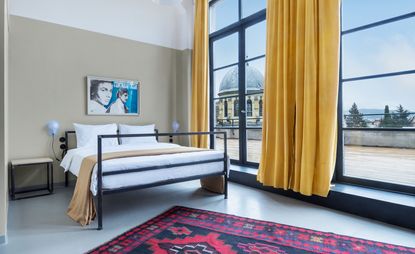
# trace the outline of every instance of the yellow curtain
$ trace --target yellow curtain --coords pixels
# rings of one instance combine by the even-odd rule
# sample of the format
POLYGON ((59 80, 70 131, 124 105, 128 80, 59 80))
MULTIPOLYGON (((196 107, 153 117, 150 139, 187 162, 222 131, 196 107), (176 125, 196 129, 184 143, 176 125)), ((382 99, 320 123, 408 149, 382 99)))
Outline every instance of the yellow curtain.
MULTIPOLYGON (((192 57, 192 94, 191 117, 191 132, 204 132, 208 131, 208 73, 209 69, 208 60, 209 36, 208 27, 208 0, 199 0, 195 2, 194 33, 194 43, 192 57)), ((202 136, 199 135, 190 137, 192 146, 202 148, 208 148, 208 136, 204 135, 202 136)))
MULTIPOLYGON (((191 130, 193 132, 206 132, 209 130, 208 125, 208 98, 208 73, 209 69, 208 60, 209 38, 208 23, 208 11, 209 7, 208 0, 197 0, 195 4, 194 31, 194 42, 192 58, 192 95, 191 130)), ((213 176, 201 180, 201 186, 206 189, 213 192, 220 193, 224 193, 224 180, 222 176, 213 176)), ((208 148, 208 136, 206 135, 191 136, 191 145, 195 147, 204 148, 208 148)))
POLYGON ((257 179, 265 185, 286 189, 290 189, 305 195, 311 195, 328 196, 336 159, 337 127, 338 71, 339 67, 340 17, 340 0, 268 0, 267 9, 267 38, 265 82, 262 155, 257 179))

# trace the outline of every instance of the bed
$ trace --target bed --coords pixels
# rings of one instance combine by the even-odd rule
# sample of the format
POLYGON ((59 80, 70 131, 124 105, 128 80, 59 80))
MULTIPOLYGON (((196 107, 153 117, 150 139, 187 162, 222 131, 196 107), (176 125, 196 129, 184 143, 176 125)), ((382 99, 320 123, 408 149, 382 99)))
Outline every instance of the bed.
POLYGON ((89 189, 97 201, 98 230, 103 229, 103 211, 102 207, 104 195, 151 187, 168 184, 204 178, 211 176, 224 176, 224 188, 223 195, 226 200, 228 193, 228 177, 229 160, 227 154, 226 132, 199 132, 177 133, 159 133, 156 129, 155 133, 136 134, 97 135, 97 146, 93 147, 85 147, 69 149, 69 142, 71 136, 75 136, 75 131, 65 131, 65 138, 60 139, 65 143, 62 146, 64 155, 61 165, 65 171, 65 184, 68 185, 68 172, 78 177, 82 162, 86 158, 91 156, 96 157, 96 164, 93 166, 89 189), (176 144, 158 142, 158 137, 169 136, 190 136, 193 135, 223 135, 224 141, 224 150, 205 150, 201 151, 122 158, 116 158, 107 160, 103 160, 103 156, 116 152, 143 151, 155 149, 173 149, 182 147, 176 144), (111 146, 106 146, 102 144, 105 139, 117 138, 115 139, 138 137, 156 136, 157 143, 147 144, 130 144, 111 146))

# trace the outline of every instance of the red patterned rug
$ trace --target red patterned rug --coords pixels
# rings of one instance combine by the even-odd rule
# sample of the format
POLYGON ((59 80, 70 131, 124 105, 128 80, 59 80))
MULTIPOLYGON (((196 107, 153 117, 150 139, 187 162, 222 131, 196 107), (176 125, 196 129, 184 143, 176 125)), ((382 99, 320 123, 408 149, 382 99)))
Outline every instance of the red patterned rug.
POLYGON ((255 220, 231 215, 208 211, 183 207, 174 207, 168 211, 132 229, 88 253, 137 253, 144 254, 148 253, 173 254, 183 253, 188 254, 248 253, 252 254, 273 253, 337 253, 341 254, 354 253, 370 253, 383 254, 406 253, 415 253, 415 248, 411 248, 339 235, 284 225, 271 222, 255 220))

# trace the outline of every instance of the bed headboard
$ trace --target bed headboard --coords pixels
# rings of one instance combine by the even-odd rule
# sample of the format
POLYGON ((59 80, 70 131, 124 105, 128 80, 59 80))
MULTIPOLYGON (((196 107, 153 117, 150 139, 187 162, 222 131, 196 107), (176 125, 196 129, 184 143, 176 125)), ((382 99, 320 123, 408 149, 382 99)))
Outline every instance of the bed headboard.
MULTIPOLYGON (((62 157, 64 156, 71 147, 76 147, 76 140, 75 131, 71 130, 69 131, 65 131, 65 134, 63 138, 62 136, 59 140, 61 143, 60 147, 62 150, 62 157)), ((155 129, 155 134, 158 134, 159 133, 158 129, 155 129)), ((156 135, 156 140, 159 141, 159 139, 158 135, 156 135)), ((117 131, 117 135, 119 133, 118 129, 117 131)))

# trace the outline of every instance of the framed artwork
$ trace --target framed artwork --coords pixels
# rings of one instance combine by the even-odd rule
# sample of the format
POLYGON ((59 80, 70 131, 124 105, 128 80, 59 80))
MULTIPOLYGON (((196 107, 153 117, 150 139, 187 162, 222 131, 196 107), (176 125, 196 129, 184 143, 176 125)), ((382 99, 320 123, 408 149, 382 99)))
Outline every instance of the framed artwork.
POLYGON ((119 115, 123 116, 128 115, 139 115, 140 111, 140 82, 133 80, 127 80, 108 78, 91 76, 87 76, 87 115, 119 115))

